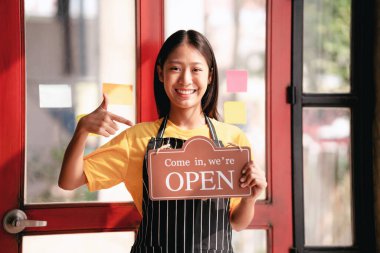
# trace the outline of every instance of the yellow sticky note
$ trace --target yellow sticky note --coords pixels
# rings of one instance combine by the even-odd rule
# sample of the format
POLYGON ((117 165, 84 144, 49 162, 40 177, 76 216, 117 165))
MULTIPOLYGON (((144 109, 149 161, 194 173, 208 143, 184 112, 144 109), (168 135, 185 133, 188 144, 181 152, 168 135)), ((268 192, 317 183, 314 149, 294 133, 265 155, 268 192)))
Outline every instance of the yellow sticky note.
POLYGON ((245 124, 247 123, 247 119, 246 106, 244 102, 236 101, 228 101, 224 103, 224 122, 232 124, 245 124))
POLYGON ((132 105, 133 103, 133 86, 128 84, 121 84, 103 83, 103 92, 107 94, 109 99, 109 103, 111 104, 118 105, 132 105))
POLYGON ((78 123, 81 118, 87 115, 88 114, 79 114, 81 115, 77 115, 76 118, 76 122, 78 123))

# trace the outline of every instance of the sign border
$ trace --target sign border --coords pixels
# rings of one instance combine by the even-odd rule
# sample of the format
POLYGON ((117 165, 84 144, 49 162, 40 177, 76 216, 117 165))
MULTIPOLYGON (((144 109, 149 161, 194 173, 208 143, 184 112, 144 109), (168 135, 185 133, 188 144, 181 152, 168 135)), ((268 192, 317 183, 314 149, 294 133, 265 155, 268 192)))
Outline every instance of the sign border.
MULTIPOLYGON (((247 161, 251 161, 251 155, 250 148, 245 146, 241 147, 240 146, 228 147, 216 147, 212 141, 208 138, 203 136, 194 136, 187 140, 184 144, 182 148, 178 149, 155 149, 149 150, 148 155, 148 179, 152 173, 153 168, 152 163, 152 158, 151 160, 152 155, 156 155, 168 153, 173 153, 174 150, 177 153, 182 153, 186 151, 187 146, 191 144, 195 140, 199 141, 204 141, 212 147, 214 151, 219 152, 233 151, 234 150, 241 152, 247 152, 247 161)), ((153 200, 176 200, 199 199, 218 198, 223 197, 227 198, 234 197, 247 197, 252 195, 252 188, 249 188, 249 193, 245 194, 234 194, 224 195, 202 196, 194 196, 194 195, 186 197, 186 196, 179 197, 163 196, 160 197, 154 196, 152 189, 153 189, 153 180, 149 180, 149 197, 153 200)))

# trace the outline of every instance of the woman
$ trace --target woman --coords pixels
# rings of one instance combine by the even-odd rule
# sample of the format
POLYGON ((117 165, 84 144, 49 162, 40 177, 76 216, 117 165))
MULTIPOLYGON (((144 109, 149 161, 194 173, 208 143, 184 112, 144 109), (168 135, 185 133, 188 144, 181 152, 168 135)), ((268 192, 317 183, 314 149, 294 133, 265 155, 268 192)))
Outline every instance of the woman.
POLYGON ((253 193, 250 197, 238 199, 220 198, 213 198, 202 200, 153 201, 149 199, 148 178, 146 163, 146 154, 149 150, 158 148, 169 143, 172 148, 181 148, 185 140, 193 136, 205 136, 213 139, 216 144, 222 147, 224 142, 242 146, 250 146, 244 133, 237 127, 217 121, 218 74, 216 61, 210 44, 202 34, 192 30, 187 31, 181 30, 168 37, 157 56, 154 80, 154 87, 157 109, 160 119, 153 122, 141 123, 129 128, 91 154, 83 158, 83 153, 87 136, 92 133, 108 136, 116 133, 117 127, 115 121, 132 126, 130 121, 107 111, 107 99, 106 95, 100 107, 80 120, 73 137, 66 151, 58 184, 65 189, 74 189, 86 183, 91 191, 107 188, 124 181, 142 217, 137 237, 131 252, 233 252, 231 244, 231 229, 240 230, 248 226, 254 215, 254 206, 257 199, 267 184, 263 172, 255 167, 252 161, 241 168, 241 187, 251 187, 253 193))

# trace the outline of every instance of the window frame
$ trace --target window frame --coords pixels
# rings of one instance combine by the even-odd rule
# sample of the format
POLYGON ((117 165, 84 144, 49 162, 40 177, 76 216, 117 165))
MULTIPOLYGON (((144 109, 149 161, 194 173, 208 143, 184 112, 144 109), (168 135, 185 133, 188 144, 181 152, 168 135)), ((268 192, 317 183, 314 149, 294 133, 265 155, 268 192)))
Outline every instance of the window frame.
POLYGON ((351 92, 346 94, 336 93, 331 94, 319 93, 303 93, 302 88, 303 62, 303 14, 304 0, 293 0, 293 7, 292 83, 289 95, 292 102, 292 149, 293 177, 294 243, 295 247, 293 252, 323 253, 345 252, 349 253, 370 252, 375 252, 375 240, 373 200, 373 179, 372 134, 372 126, 374 111, 374 72, 372 63, 373 59, 374 7, 374 0, 362 2, 355 0, 351 0, 351 63, 350 67, 351 83, 351 92), (305 233, 303 189, 303 174, 302 115, 304 107, 343 107, 351 109, 351 144, 352 184, 353 246, 347 247, 305 246, 305 233))

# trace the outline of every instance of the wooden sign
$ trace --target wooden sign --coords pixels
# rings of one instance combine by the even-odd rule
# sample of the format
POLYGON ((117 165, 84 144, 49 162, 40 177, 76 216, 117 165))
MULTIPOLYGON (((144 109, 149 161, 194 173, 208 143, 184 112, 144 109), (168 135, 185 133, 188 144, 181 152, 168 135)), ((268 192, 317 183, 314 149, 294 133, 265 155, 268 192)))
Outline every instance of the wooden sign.
POLYGON ((148 153, 148 169, 150 198, 153 200, 195 199, 226 197, 239 197, 251 195, 251 188, 240 188, 241 171, 246 163, 250 161, 250 147, 232 147, 222 148, 216 147, 210 139, 200 136, 196 136, 191 138, 184 143, 182 149, 168 149, 150 150, 148 153))

